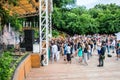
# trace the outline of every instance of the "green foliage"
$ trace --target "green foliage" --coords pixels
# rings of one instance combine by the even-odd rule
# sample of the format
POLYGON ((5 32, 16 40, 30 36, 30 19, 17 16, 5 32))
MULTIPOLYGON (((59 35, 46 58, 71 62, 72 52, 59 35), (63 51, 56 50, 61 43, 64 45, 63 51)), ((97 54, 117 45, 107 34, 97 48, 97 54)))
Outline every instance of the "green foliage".
POLYGON ((14 5, 14 6, 18 4, 18 0, 1 0, 0 6, 1 5, 3 5, 7 3, 10 5, 14 5))
POLYGON ((11 23, 11 27, 14 27, 15 30, 17 30, 21 31, 22 29, 22 24, 20 19, 15 16, 10 16, 9 19, 9 23, 11 23))
POLYGON ((28 54, 26 54, 23 56, 15 56, 15 53, 10 52, 6 51, 4 51, 4 52, 0 54, 0 80, 12 80, 12 78, 13 74, 16 69, 18 65, 28 54), (14 56, 13 57, 13 55, 14 55, 14 56))
POLYGON ((81 6, 83 7, 78 7, 69 9, 54 7, 53 18, 53 27, 61 31, 63 31, 67 33, 72 35, 77 34, 92 34, 97 33, 104 34, 102 33, 110 34, 115 33, 120 31, 120 6, 119 6, 115 4, 108 4, 106 5, 100 4, 96 5, 95 7, 88 10, 85 7, 81 6))
POLYGON ((34 31, 34 37, 37 38, 39 37, 39 31, 35 30, 34 31))
POLYGON ((74 0, 53 0, 53 2, 54 6, 59 7, 59 8, 67 5, 67 4, 71 4, 74 3, 74 0))
POLYGON ((7 4, 15 6, 18 4, 18 0, 1 0, 0 7, 0 15, 1 23, 2 27, 1 25, 2 29, 4 25, 8 23, 11 23, 11 26, 15 28, 15 30, 20 30, 22 26, 20 23, 20 22, 17 17, 13 16, 11 16, 9 15, 9 11, 4 9, 3 6, 5 4, 7 4))
POLYGON ((11 26, 15 28, 15 30, 21 30, 22 26, 22 22, 21 24, 20 19, 17 18, 17 16, 10 16, 8 11, 6 11, 3 9, 4 10, 0 9, 1 25, 3 25, 1 27, 8 23, 11 23, 11 26))
POLYGON ((52 30, 52 36, 54 37, 58 37, 59 36, 59 32, 56 30, 52 30))
POLYGON ((9 12, 3 9, 1 5, 0 7, 0 15, 1 21, 1 25, 3 25, 8 22, 10 21, 8 21, 9 19, 9 12))
POLYGON ((8 3, 14 5, 14 6, 18 5, 18 0, 8 0, 8 3))
POLYGON ((10 80, 12 72, 13 72, 13 69, 11 69, 11 65, 13 64, 11 64, 13 60, 13 58, 10 53, 11 52, 4 52, 0 57, 0 80, 10 80))

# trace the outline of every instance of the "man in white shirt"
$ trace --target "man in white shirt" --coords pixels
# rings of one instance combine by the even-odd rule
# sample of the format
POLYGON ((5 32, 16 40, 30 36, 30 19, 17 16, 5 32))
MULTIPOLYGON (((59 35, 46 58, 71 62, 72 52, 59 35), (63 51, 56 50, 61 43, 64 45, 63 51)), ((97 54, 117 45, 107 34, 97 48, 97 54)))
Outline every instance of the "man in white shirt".
POLYGON ((116 43, 116 42, 114 38, 111 44, 111 46, 114 54, 116 43))
POLYGON ((54 43, 53 42, 52 49, 52 62, 53 64, 55 57, 56 59, 57 61, 57 56, 58 48, 56 44, 54 43))

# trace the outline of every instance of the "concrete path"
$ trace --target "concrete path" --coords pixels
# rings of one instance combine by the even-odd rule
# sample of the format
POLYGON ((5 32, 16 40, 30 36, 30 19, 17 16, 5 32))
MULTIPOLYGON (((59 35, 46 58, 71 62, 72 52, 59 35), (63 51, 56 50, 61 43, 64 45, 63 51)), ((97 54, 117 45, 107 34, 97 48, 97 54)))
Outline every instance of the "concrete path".
POLYGON ((72 59, 72 64, 65 64, 63 60, 63 58, 62 56, 59 62, 56 62, 52 64, 51 63, 47 66, 46 66, 39 68, 33 68, 25 80, 120 80, 120 60, 117 61, 116 58, 115 52, 111 58, 108 58, 107 55, 105 59, 105 63, 104 67, 97 67, 98 63, 98 57, 97 55, 93 55, 88 63, 88 66, 82 65, 84 64, 80 64, 78 63, 78 59, 77 57, 72 59))

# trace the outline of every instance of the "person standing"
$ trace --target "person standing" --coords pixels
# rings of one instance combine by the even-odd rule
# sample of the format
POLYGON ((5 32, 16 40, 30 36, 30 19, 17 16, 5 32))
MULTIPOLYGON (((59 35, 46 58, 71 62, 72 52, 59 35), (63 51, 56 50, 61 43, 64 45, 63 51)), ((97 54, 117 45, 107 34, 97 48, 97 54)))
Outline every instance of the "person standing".
POLYGON ((116 52, 115 51, 115 47, 116 43, 115 39, 113 39, 111 45, 112 49, 112 53, 116 52))
POLYGON ((119 60, 120 56, 120 39, 117 43, 116 48, 117 60, 119 60))
POLYGON ((66 54, 67 56, 67 47, 68 45, 66 41, 65 42, 63 48, 64 46, 64 61, 66 61, 66 56, 67 58, 66 54))
POLYGON ((90 49, 90 56, 92 56, 93 52, 94 44, 92 40, 89 41, 90 49))
POLYGON ((60 42, 57 42, 58 51, 57 54, 57 60, 61 59, 60 58, 60 50, 61 52, 60 47, 60 42))
POLYGON ((70 44, 68 44, 67 49, 67 62, 71 64, 71 48, 70 44))
POLYGON ((89 64, 87 62, 88 58, 88 43, 87 42, 83 43, 85 44, 85 47, 83 53, 83 60, 86 66, 87 65, 89 64))
POLYGON ((99 57, 99 65, 96 66, 101 67, 105 66, 104 65, 104 62, 106 49, 105 43, 106 42, 102 41, 101 49, 99 57))
POLYGON ((106 40, 106 43, 108 56, 111 56, 110 49, 111 42, 110 41, 109 36, 106 40))
POLYGON ((97 45, 97 49, 98 55, 100 55, 101 45, 101 43, 99 39, 98 38, 97 45))
POLYGON ((57 56, 58 48, 55 42, 53 42, 52 49, 52 62, 53 64, 55 57, 57 62, 57 56))
POLYGON ((87 52, 88 50, 87 55, 87 60, 90 60, 91 55, 92 57, 91 52, 91 47, 89 43, 86 44, 88 45, 87 52))
POLYGON ((83 51, 82 48, 82 44, 80 44, 78 51, 79 62, 81 63, 82 61, 83 52, 81 51, 83 51))

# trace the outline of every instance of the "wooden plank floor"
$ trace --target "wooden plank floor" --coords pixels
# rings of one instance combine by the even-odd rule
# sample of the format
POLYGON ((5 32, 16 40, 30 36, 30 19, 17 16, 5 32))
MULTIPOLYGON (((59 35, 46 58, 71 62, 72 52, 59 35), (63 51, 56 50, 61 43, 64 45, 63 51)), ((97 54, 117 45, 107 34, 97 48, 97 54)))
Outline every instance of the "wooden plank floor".
POLYGON ((113 58, 108 58, 106 55, 105 63, 104 67, 97 67, 98 63, 98 56, 94 54, 91 58, 89 62, 88 61, 88 66, 82 65, 84 64, 80 64, 78 63, 78 59, 77 57, 72 59, 72 64, 65 64, 63 60, 63 58, 62 56, 59 62, 56 62, 52 64, 51 63, 47 66, 39 68, 33 68, 26 78, 25 80, 120 80, 120 60, 116 60, 116 54, 114 53, 112 57, 113 58))

